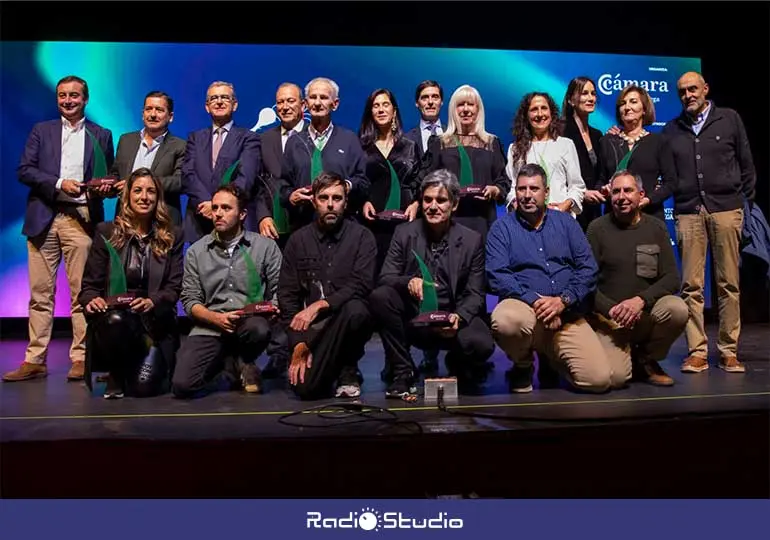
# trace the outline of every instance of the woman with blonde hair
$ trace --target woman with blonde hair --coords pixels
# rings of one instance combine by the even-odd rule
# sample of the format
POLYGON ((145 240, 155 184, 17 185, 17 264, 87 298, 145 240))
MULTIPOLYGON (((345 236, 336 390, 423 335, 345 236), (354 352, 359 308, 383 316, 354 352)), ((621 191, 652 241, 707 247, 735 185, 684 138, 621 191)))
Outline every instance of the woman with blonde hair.
MULTIPOLYGON (((563 128, 558 107, 550 95, 542 92, 530 92, 522 98, 515 116, 513 131, 514 142, 509 146, 507 170, 514 183, 520 169, 526 164, 538 164, 546 171, 546 181, 549 191, 547 202, 549 209, 570 213, 575 216, 581 213, 585 189, 575 143, 569 138, 562 136, 563 128)), ((515 189, 508 198, 508 204, 515 203, 515 189)))
POLYGON ((456 221, 481 233, 484 239, 489 228, 497 216, 497 203, 504 202, 511 188, 511 180, 505 172, 505 158, 499 138, 485 130, 485 114, 483 101, 478 91, 469 85, 463 85, 455 90, 449 102, 447 128, 441 136, 431 136, 425 158, 428 162, 427 170, 448 169, 459 178, 461 189, 461 197, 456 214, 456 221))
POLYGON ((84 308, 87 320, 86 355, 86 383, 91 389, 91 373, 95 371, 109 371, 104 398, 109 399, 122 398, 126 392, 137 397, 162 393, 169 381, 179 340, 176 324, 176 305, 181 290, 183 273, 183 235, 180 227, 172 225, 160 182, 147 168, 140 168, 132 173, 122 189, 120 211, 113 222, 98 223, 84 272, 78 301, 84 308))

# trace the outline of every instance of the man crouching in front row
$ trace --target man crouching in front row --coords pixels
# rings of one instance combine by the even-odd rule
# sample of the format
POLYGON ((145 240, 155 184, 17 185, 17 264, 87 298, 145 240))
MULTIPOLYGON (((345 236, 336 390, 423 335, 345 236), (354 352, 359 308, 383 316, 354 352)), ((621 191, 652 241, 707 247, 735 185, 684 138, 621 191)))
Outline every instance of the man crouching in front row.
POLYGON ((359 397, 361 381, 357 364, 364 354, 364 346, 372 335, 371 318, 367 300, 374 286, 377 247, 374 236, 367 228, 344 216, 348 198, 348 188, 345 180, 334 174, 323 172, 312 183, 312 201, 315 211, 316 220, 294 232, 285 246, 279 286, 279 299, 282 318, 286 326, 292 355, 289 370, 289 382, 300 399, 320 399, 328 397, 359 397))
POLYGON ((211 201, 214 224, 214 230, 191 245, 186 252, 181 300, 186 313, 194 322, 194 326, 179 350, 172 383, 172 393, 179 398, 198 397, 218 389, 228 390, 239 385, 248 393, 261 392, 260 374, 255 362, 270 341, 269 315, 246 315, 243 307, 270 302, 277 308, 277 291, 281 260, 281 253, 275 241, 244 229, 247 201, 243 192, 236 186, 230 184, 219 188, 214 194, 211 201))

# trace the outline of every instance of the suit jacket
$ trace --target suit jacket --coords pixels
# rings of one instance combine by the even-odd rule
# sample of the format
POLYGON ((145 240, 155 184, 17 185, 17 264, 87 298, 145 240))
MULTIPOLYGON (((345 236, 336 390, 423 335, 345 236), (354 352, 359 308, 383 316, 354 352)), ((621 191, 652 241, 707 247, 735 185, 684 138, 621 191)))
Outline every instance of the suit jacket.
MULTIPOLYGON (((267 217, 272 217, 273 205, 273 196, 279 189, 279 183, 281 176, 281 165, 283 158, 283 149, 281 139, 281 126, 280 124, 261 133, 261 141, 262 173, 252 190, 253 204, 251 208, 253 217, 252 228, 256 229, 260 221, 267 217)), ((302 129, 307 131, 307 121, 302 129)))
MULTIPOLYGON (((600 170, 602 159, 600 151, 600 140, 603 134, 597 129, 588 125, 589 136, 592 146, 597 158, 596 166, 592 165, 588 150, 574 118, 571 114, 566 118, 563 136, 572 140, 575 145, 579 162, 581 175, 584 181, 587 190, 599 189, 600 170)), ((585 232, 590 222, 601 216, 601 205, 588 203, 584 200, 582 212, 576 218, 585 232)))
MULTIPOLYGON (((148 263, 148 297, 154 302, 156 314, 175 315, 175 308, 182 288, 183 270, 183 249, 184 237, 182 228, 177 225, 174 229, 174 242, 172 248, 165 256, 159 257, 150 252, 148 263)), ((84 271, 78 301, 84 308, 93 298, 107 296, 110 266, 109 254, 102 235, 107 239, 111 237, 114 226, 113 222, 103 222, 98 225, 84 271)), ((127 252, 125 247, 118 251, 124 265, 127 252)))
MULTIPOLYGON (((323 171, 334 173, 349 181, 352 185, 347 204, 347 215, 354 215, 369 195, 370 183, 365 173, 366 157, 357 134, 341 126, 335 125, 322 151, 323 171)), ((313 222, 315 211, 311 204, 306 203, 296 206, 289 202, 291 193, 301 187, 310 187, 311 183, 312 156, 316 147, 310 136, 309 129, 305 128, 299 133, 291 137, 287 142, 281 164, 281 177, 278 183, 281 203, 287 211, 290 228, 293 231, 313 222)))
MULTIPOLYGON (((150 171, 159 178, 164 190, 164 199, 169 209, 170 216, 175 226, 182 223, 180 195, 182 188, 182 163, 185 153, 186 141, 168 132, 157 149, 150 171)), ((121 135, 117 146, 116 157, 110 172, 125 180, 133 173, 133 166, 141 141, 141 131, 135 131, 121 135)), ((116 208, 116 215, 120 207, 119 204, 116 208)))
POLYGON ((261 141, 259 135, 247 129, 233 125, 226 137, 215 165, 212 169, 212 155, 213 131, 211 126, 191 133, 188 138, 182 166, 182 192, 188 196, 187 209, 184 222, 186 241, 193 242, 212 231, 213 225, 212 221, 197 213, 197 207, 201 202, 210 201, 214 192, 218 187, 224 173, 239 158, 240 162, 231 181, 247 194, 251 194, 261 170, 261 141))
MULTIPOLYGON (((467 325, 473 317, 482 316, 486 311, 485 252, 481 234, 454 221, 448 231, 448 268, 451 291, 450 295, 454 305, 454 310, 467 325)), ((417 261, 412 252, 414 249, 424 260, 429 243, 426 235, 424 219, 420 218, 411 222, 400 225, 396 228, 380 274, 379 285, 388 285, 403 291, 407 291, 409 281, 414 277, 422 277, 417 261)))
MULTIPOLYGON (((61 151, 62 119, 39 122, 34 126, 28 138, 17 170, 19 181, 30 188, 22 234, 30 238, 46 233, 56 214, 56 199, 57 195, 56 184, 59 178, 61 165, 61 151)), ((96 138, 106 158, 108 171, 112 165, 114 158, 112 132, 86 119, 85 126, 96 138)), ((87 192, 89 210, 91 223, 96 224, 104 220, 103 197, 87 192)), ((85 139, 84 166, 84 182, 93 178, 93 145, 90 137, 86 134, 85 139)))
POLYGON ((422 145, 422 140, 420 130, 418 125, 404 134, 406 138, 412 141, 416 144, 416 154, 418 159, 422 159, 425 152, 422 145))
POLYGON ((598 189, 599 171, 601 160, 599 157, 600 147, 601 131, 589 125, 588 127, 592 148, 597 155, 597 165, 593 166, 585 143, 574 118, 570 116, 566 118, 563 136, 569 138, 574 142, 578 156, 580 167, 582 177, 588 190, 598 189))

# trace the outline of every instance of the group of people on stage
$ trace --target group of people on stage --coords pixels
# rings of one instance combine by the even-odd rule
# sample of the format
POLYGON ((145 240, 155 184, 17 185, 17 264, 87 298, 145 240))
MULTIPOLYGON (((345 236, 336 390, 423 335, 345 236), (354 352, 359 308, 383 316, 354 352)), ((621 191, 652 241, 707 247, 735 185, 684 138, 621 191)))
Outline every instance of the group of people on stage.
POLYGON ((705 253, 710 244, 715 262, 720 319, 719 366, 730 373, 746 370, 736 356, 739 333, 739 247, 745 206, 753 204, 755 172, 741 116, 708 100, 709 87, 699 73, 687 72, 676 84, 684 110, 657 135, 645 129, 655 121, 654 105, 644 87, 628 86, 616 97, 616 125, 604 136, 589 124, 598 100, 593 80, 578 76, 568 84, 561 112, 550 94, 533 91, 522 98, 513 122, 514 141, 505 152, 498 137, 486 131, 484 102, 475 87, 460 85, 449 99, 447 123, 440 123, 445 92, 436 80, 419 83, 414 98, 422 120, 411 131, 403 127, 398 102, 389 89, 375 89, 367 99, 358 133, 332 122, 340 99, 336 82, 316 77, 304 87, 283 82, 275 94, 280 125, 258 134, 233 123, 239 100, 231 83, 216 81, 209 86, 204 103, 212 125, 189 134, 186 141, 170 133, 175 103, 167 93, 152 90, 144 99, 142 130, 121 135, 115 153, 111 131, 85 118, 89 87, 81 77, 66 76, 55 86, 60 118, 33 126, 17 174, 29 190, 23 233, 27 238, 30 283, 29 344, 21 366, 2 377, 7 382, 46 377, 57 268, 63 258, 71 293, 72 340, 68 380, 90 380, 92 371, 104 373, 106 399, 171 392, 179 398, 196 397, 221 388, 263 392, 264 378, 284 376, 300 399, 360 396, 362 379, 358 364, 374 331, 382 337, 388 397, 413 397, 420 371, 436 370, 438 350, 446 351, 445 365, 464 393, 485 382, 497 344, 514 364, 507 376, 511 392, 532 391, 536 353, 541 387, 563 378, 577 389, 594 392, 623 387, 633 377, 664 387, 675 383, 658 364, 684 330, 690 350, 680 369, 694 374, 709 368, 703 318, 705 253), (663 202, 673 195, 682 268, 681 279, 663 214, 663 202), (182 341, 175 308, 179 300, 194 326, 182 341), (105 222, 103 199, 117 196, 115 219, 105 222), (411 355, 411 346, 426 352, 419 369, 411 355), (500 299, 489 315, 486 294, 500 299), (262 371, 255 362, 264 351, 269 361, 262 371), (510 211, 498 218, 500 203, 510 211))

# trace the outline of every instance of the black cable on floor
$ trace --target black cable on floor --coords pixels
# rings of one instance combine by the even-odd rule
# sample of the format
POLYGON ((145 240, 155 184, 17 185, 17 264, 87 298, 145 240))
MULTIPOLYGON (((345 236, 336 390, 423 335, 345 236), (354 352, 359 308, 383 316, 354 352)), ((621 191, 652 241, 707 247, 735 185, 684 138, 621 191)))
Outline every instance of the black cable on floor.
POLYGON ((289 413, 278 418, 278 422, 288 426, 306 428, 323 428, 327 429, 370 422, 379 423, 389 427, 411 428, 411 432, 419 434, 423 433, 422 426, 417 422, 400 419, 396 413, 390 409, 359 403, 335 403, 331 404, 321 405, 289 413), (309 422, 298 422, 293 419, 302 417, 327 420, 331 422, 321 424, 309 422))

